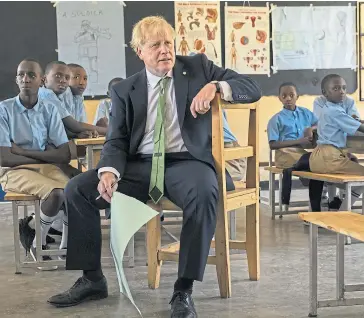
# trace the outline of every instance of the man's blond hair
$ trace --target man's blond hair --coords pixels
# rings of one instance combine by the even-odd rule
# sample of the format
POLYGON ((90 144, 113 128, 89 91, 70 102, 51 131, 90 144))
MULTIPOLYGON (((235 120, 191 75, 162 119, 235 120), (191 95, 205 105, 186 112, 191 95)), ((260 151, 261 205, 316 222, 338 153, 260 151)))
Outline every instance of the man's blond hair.
POLYGON ((155 34, 164 36, 166 34, 170 34, 174 40, 175 36, 175 31, 171 25, 161 16, 150 16, 144 18, 135 24, 133 28, 132 34, 132 38, 130 44, 134 51, 137 52, 138 47, 143 46, 150 36, 155 34))

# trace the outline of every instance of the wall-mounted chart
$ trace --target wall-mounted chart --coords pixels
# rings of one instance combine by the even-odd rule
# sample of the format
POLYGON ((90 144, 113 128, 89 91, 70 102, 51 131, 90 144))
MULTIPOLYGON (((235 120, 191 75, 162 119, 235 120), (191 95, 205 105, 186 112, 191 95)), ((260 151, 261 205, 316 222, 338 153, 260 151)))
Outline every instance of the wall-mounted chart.
POLYGON ((225 6, 225 67, 230 68, 240 73, 247 74, 270 74, 270 54, 269 31, 269 11, 267 7, 249 7, 225 6))

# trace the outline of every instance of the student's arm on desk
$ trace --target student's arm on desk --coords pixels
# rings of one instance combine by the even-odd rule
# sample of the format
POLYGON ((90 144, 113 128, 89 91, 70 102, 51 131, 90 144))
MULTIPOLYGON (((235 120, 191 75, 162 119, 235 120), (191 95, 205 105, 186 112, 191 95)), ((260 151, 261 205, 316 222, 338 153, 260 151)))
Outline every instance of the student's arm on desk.
POLYGON ((14 167, 22 165, 31 164, 40 164, 45 163, 45 162, 31 158, 24 156, 15 154, 11 152, 11 148, 9 147, 0 147, 0 166, 3 167, 14 167))
POLYGON ((271 150, 274 150, 282 148, 293 147, 301 146, 304 148, 311 148, 312 146, 312 138, 306 137, 304 137, 297 140, 276 141, 270 141, 269 144, 271 150))
POLYGON ((27 157, 34 160, 41 161, 44 163, 49 163, 66 164, 70 162, 71 155, 68 143, 65 143, 56 148, 48 148, 44 151, 34 150, 30 150, 21 148, 14 144, 12 144, 11 152, 16 155, 27 157))
POLYGON ((358 131, 359 131, 363 133, 364 133, 364 124, 363 123, 359 126, 358 131))
POLYGON ((62 120, 66 129, 71 132, 78 134, 87 131, 97 131, 98 133, 99 134, 104 136, 107 132, 107 128, 98 126, 91 125, 86 123, 79 122, 70 116, 68 116, 62 119, 62 120))

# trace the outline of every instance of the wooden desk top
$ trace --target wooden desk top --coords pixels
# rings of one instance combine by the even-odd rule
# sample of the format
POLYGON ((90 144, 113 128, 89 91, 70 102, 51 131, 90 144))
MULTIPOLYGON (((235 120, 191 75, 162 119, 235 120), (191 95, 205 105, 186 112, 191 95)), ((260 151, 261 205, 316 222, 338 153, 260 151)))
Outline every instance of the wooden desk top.
POLYGON ((342 212, 314 212, 300 213, 298 214, 299 218, 303 220, 317 225, 332 231, 364 241, 364 215, 359 214, 351 212, 344 211, 342 212))
POLYGON ((39 198, 35 196, 31 195, 18 193, 12 192, 7 192, 4 198, 6 202, 7 201, 30 201, 39 200, 39 198))
POLYGON ((105 137, 100 137, 96 138, 92 138, 78 139, 73 139, 75 144, 79 146, 98 145, 103 145, 105 141, 105 137))
POLYGON ((330 182, 335 183, 358 182, 363 181, 364 183, 364 176, 351 175, 341 174, 321 174, 303 171, 294 171, 293 170, 292 175, 304 178, 315 180, 330 182))

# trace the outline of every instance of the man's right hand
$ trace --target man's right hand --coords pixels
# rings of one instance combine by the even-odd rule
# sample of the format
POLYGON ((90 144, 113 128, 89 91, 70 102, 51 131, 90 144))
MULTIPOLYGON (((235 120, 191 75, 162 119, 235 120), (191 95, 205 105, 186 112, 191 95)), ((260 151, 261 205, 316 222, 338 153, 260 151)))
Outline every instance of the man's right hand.
POLYGON ((312 148, 313 144, 312 146, 312 138, 310 137, 303 137, 298 140, 300 145, 304 148, 312 148))
POLYGON ((111 203, 111 200, 113 193, 117 190, 118 184, 117 182, 112 188, 112 184, 116 182, 117 178, 114 173, 110 172, 103 172, 101 175, 99 185, 98 183, 98 188, 97 188, 102 198, 109 203, 111 203))

